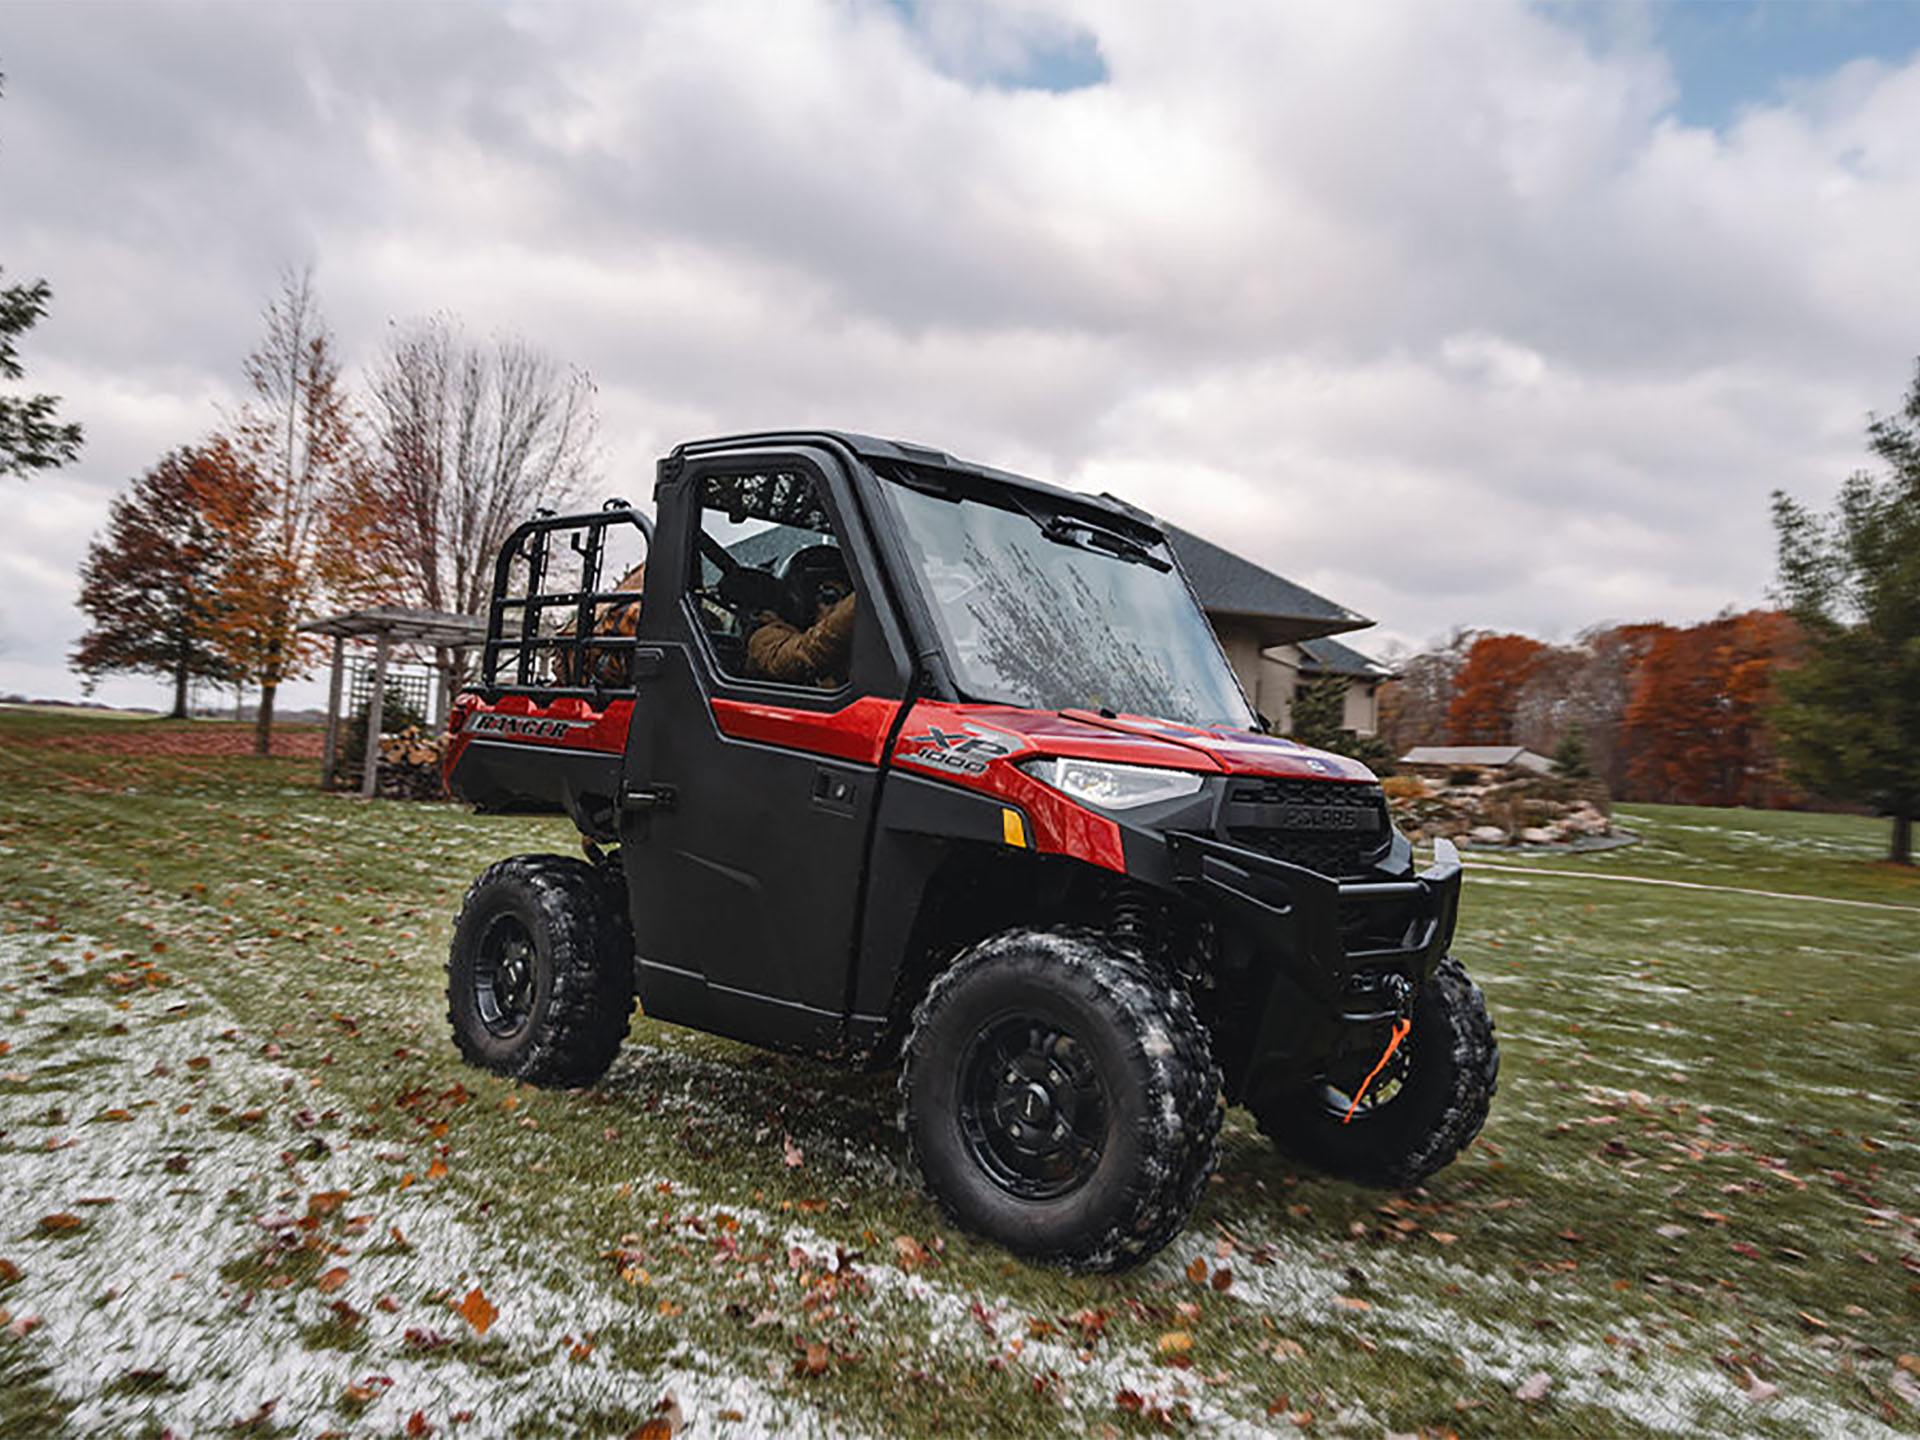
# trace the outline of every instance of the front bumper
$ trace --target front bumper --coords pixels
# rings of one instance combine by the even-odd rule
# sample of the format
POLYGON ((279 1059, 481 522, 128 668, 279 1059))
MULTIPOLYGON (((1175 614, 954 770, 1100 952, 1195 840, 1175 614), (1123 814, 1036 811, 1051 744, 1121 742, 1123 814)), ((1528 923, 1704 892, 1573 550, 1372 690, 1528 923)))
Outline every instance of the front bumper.
POLYGON ((1224 983, 1247 991, 1240 998, 1258 1014, 1235 1016, 1234 1040, 1220 1056, 1230 1097, 1252 1103, 1297 1087, 1311 1077, 1351 1027, 1391 1021, 1447 954, 1457 917, 1462 867, 1453 844, 1436 840, 1434 862, 1424 871, 1404 877, 1340 881, 1220 839, 1196 834, 1168 833, 1165 837, 1174 883, 1201 903, 1214 924, 1224 960, 1245 979, 1224 983))

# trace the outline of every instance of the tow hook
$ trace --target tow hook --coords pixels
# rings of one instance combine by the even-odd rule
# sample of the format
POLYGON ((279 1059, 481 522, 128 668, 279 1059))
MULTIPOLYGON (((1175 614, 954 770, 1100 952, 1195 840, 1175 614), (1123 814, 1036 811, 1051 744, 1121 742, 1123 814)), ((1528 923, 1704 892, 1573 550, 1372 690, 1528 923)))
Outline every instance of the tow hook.
POLYGON ((1350 1123, 1371 1085, 1390 1061, 1410 1033, 1412 1027, 1411 1010, 1414 992, 1413 986, 1403 975, 1394 974, 1387 977, 1383 987, 1392 997, 1395 1003, 1396 1013, 1389 1040, 1382 1055, 1357 1089, 1341 1121, 1343 1125, 1350 1123))

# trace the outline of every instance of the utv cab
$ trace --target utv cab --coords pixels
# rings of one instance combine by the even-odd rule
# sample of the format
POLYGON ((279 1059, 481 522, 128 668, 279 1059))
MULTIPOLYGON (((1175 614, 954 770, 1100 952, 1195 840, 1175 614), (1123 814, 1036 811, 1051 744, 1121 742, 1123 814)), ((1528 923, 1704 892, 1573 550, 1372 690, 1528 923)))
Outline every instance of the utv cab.
POLYGON ((1275 1144, 1337 1175, 1405 1187, 1447 1164, 1480 1130, 1494 1089, 1498 1056, 1483 998, 1449 954, 1462 871, 1446 841, 1421 872, 1366 767, 1262 732, 1158 524, 1140 510, 890 441, 806 431, 686 443, 659 463, 653 520, 626 505, 523 524, 500 554, 479 683, 460 695, 449 722, 448 788, 483 808, 563 808, 583 835, 587 859, 527 855, 493 865, 468 892, 449 956, 450 1023, 471 1062, 542 1085, 586 1085, 614 1060, 636 995, 651 1018, 857 1067, 899 1067, 904 1128, 930 1191, 956 1221, 1023 1254, 1096 1269, 1133 1263, 1163 1246, 1186 1222, 1212 1167, 1224 1101, 1246 1105, 1275 1144))

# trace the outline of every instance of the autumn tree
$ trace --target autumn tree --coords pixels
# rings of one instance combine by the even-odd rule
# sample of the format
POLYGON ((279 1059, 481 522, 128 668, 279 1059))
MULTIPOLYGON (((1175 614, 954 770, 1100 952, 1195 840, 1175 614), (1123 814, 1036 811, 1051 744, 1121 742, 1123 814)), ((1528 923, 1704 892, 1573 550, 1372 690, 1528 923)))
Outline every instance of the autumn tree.
POLYGON ((1768 721, 1775 678, 1797 635, 1792 620, 1779 612, 1753 611, 1685 628, 1659 626, 1635 668, 1633 692, 1625 717, 1622 742, 1629 755, 1630 792, 1635 798, 1698 805, 1768 805, 1781 799, 1780 767, 1768 721))
POLYGON ((329 589, 350 595, 368 583, 368 572, 356 557, 327 543, 329 516, 357 486, 364 460, 328 332, 313 293, 310 274, 288 275, 265 312, 265 336, 243 367, 252 391, 238 416, 230 442, 236 465, 225 482, 202 489, 201 502, 235 555, 221 590, 223 648, 236 670, 260 688, 254 753, 269 754, 275 697, 280 683, 304 673, 313 648, 297 627, 312 616, 329 589))
MULTIPOLYGON (((374 460, 360 475, 336 531, 335 544, 358 554, 398 602, 467 615, 483 613, 491 593, 494 560, 511 530, 541 507, 562 508, 579 498, 594 474, 592 386, 588 378, 517 338, 473 343, 450 318, 436 317, 399 330, 373 369, 368 389, 374 460)), ((457 684, 466 657, 451 651, 441 655, 442 666, 457 684)))
POLYGON ((1450 733, 1448 715, 1458 675, 1477 632, 1456 631, 1444 642, 1431 649, 1408 656, 1390 656, 1387 662, 1396 677, 1380 686, 1378 702, 1378 735, 1392 754, 1399 755, 1416 746, 1446 743, 1450 733))
POLYGON ((205 446, 183 448, 164 457, 111 504, 105 533, 92 542, 80 572, 81 592, 78 603, 93 621, 70 659, 90 690, 109 671, 143 672, 170 677, 174 687, 172 718, 186 718, 190 682, 196 679, 229 680, 232 670, 219 642, 219 595, 227 555, 221 533, 207 518, 197 497, 233 473, 233 457, 225 442, 216 440, 205 446))
POLYGON ((1542 642, 1517 634, 1493 634, 1476 637, 1459 672, 1447 715, 1454 743, 1464 745, 1512 745, 1516 707, 1521 690, 1548 649, 1542 642))
POLYGON ((1843 485, 1833 513, 1821 517, 1777 490, 1771 500, 1778 548, 1779 592, 1808 636, 1803 662, 1780 680, 1782 699, 1775 715, 1791 774, 1822 795, 1872 804, 1891 817, 1889 860, 1912 865, 1912 825, 1920 806, 1920 365, 1913 381, 1900 411, 1868 421, 1869 447, 1888 470, 1883 477, 1858 472, 1843 485))

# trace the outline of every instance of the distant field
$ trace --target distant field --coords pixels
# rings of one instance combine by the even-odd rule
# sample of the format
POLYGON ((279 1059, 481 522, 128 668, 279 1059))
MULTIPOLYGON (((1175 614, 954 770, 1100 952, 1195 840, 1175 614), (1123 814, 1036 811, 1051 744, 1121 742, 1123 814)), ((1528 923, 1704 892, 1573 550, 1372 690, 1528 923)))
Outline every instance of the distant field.
POLYGON ((889 1077, 855 1077, 641 1021, 603 1086, 571 1095, 516 1088, 460 1066, 444 1029, 441 962, 466 882, 500 854, 574 847, 565 825, 317 794, 311 762, 120 747, 128 722, 4 711, 0 739, 0 1435, 274 1433, 572 1434, 826 1432, 1066 1435, 1264 1429, 1318 1433, 1874 1435, 1920 1433, 1920 877, 1878 864, 1883 828, 1858 818, 1628 807, 1640 846, 1471 871, 1457 952, 1485 987, 1503 1042, 1502 1086, 1482 1142, 1419 1193, 1396 1197, 1323 1180, 1274 1156, 1241 1113, 1229 1117, 1220 1172, 1190 1229, 1160 1259, 1118 1278, 1036 1270, 946 1227, 908 1167, 889 1077), (1884 909, 1623 884, 1577 873, 1675 879, 1869 902, 1884 909))

